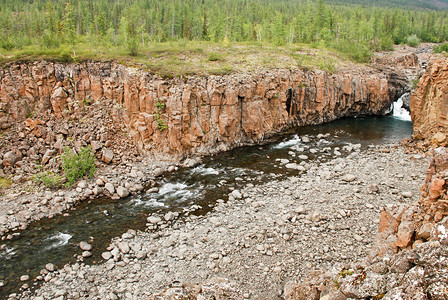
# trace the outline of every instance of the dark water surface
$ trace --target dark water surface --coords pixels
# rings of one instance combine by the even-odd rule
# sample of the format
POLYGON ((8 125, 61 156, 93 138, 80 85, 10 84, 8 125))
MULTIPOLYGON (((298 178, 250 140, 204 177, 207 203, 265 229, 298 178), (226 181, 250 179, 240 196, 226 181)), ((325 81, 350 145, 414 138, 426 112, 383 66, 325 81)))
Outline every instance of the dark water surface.
POLYGON ((203 208, 196 213, 203 214, 210 210, 219 198, 226 201, 230 188, 238 188, 250 183, 256 185, 276 178, 294 175, 301 175, 299 171, 282 167, 277 159, 287 159, 291 162, 301 163, 313 160, 324 161, 334 157, 334 151, 337 146, 343 157, 346 154, 342 147, 352 144, 360 144, 364 147, 373 144, 385 144, 396 143, 404 138, 410 137, 412 133, 412 123, 392 116, 351 119, 345 119, 322 125, 297 128, 281 136, 274 142, 261 146, 244 147, 204 159, 201 165, 192 169, 182 168, 177 172, 167 174, 159 184, 159 191, 154 193, 145 193, 119 200, 100 199, 80 204, 75 211, 68 211, 69 216, 59 216, 34 223, 11 240, 0 242, 0 283, 5 284, 0 289, 0 298, 6 298, 10 293, 17 292, 22 284, 19 279, 21 275, 29 274, 32 279, 50 262, 60 267, 67 263, 74 263, 81 251, 77 245, 80 241, 87 241, 93 245, 93 256, 85 260, 86 264, 101 261, 101 253, 105 251, 111 239, 124 233, 129 229, 144 230, 147 215, 154 212, 182 211, 193 205, 199 205, 203 208), (309 156, 306 160, 298 158, 300 154, 309 156), (304 136, 310 139, 309 143, 302 140, 304 136), (291 157, 292 151, 297 156, 291 157))

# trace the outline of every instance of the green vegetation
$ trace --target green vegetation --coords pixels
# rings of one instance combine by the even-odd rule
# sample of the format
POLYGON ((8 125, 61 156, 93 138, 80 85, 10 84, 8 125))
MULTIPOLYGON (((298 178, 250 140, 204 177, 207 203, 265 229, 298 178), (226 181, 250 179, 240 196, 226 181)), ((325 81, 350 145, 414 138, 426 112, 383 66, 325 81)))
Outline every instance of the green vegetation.
POLYGON ((166 120, 161 117, 166 105, 161 99, 158 99, 156 103, 156 111, 154 115, 156 122, 157 120, 158 129, 161 131, 167 130, 168 128, 168 126, 166 120))
POLYGON ((90 146, 88 146, 80 149, 79 153, 74 153, 69 148, 65 148, 62 157, 62 168, 64 172, 66 179, 66 186, 70 187, 74 183, 79 179, 85 176, 91 177, 95 174, 96 168, 94 162, 95 160, 90 146))
POLYGON ((46 171, 35 175, 33 179, 38 183, 42 183, 47 187, 51 189, 53 189, 61 187, 62 183, 62 178, 58 175, 50 171, 46 171))
MULTIPOLYGON (((374 50, 392 50, 394 44, 416 45, 421 42, 443 42, 448 40, 448 11, 437 11, 431 1, 413 0, 372 1, 362 0, 326 0, 281 0, 135 0, 131 1, 85 0, 0 0, 0 61, 47 58, 68 62, 85 59, 113 59, 131 65, 139 66, 168 77, 195 74, 225 74, 246 67, 275 65, 292 48, 299 46, 305 49, 324 49, 336 57, 332 63, 298 60, 299 65, 303 63, 330 70, 335 68, 338 60, 347 59, 358 62, 367 62, 374 50)), ((448 0, 439 0, 439 7, 448 6, 448 0)))
POLYGON ((439 45, 434 46, 434 49, 433 49, 435 53, 440 53, 444 52, 448 53, 448 43, 444 43, 439 45))
POLYGON ((414 34, 415 35, 408 36, 406 42, 409 46, 413 47, 417 47, 420 43, 420 41, 418 37, 414 34))
POLYGON ((8 186, 12 185, 12 180, 8 178, 0 177, 0 188, 4 189, 5 188, 10 187, 8 186))

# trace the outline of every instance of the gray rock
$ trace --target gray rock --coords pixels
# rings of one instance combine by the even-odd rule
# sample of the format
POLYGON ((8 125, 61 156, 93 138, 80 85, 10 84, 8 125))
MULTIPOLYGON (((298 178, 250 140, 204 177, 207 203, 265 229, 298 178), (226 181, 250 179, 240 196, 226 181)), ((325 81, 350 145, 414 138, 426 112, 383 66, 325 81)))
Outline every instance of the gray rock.
POLYGON ((412 192, 402 192, 402 196, 405 198, 411 198, 413 196, 412 192))
POLYGON ((55 265, 51 263, 47 263, 45 267, 47 271, 48 270, 50 272, 54 272, 56 269, 55 265))
POLYGON ((28 281, 30 278, 30 276, 28 275, 23 275, 20 277, 20 281, 28 281))
POLYGON ((114 185, 108 182, 108 183, 105 184, 105 188, 110 194, 114 194, 115 192, 115 190, 114 185))
POLYGON ((232 196, 236 199, 242 199, 242 195, 240 191, 238 190, 234 190, 231 192, 231 196, 232 196))
POLYGON ((51 158, 56 152, 56 150, 52 150, 48 149, 45 153, 42 159, 41 163, 42 165, 46 165, 51 158))
POLYGON ((159 177, 163 174, 163 170, 160 168, 156 168, 155 170, 154 168, 153 174, 155 177, 159 177))
POLYGON ((153 216, 149 216, 147 219, 148 222, 152 224, 156 224, 160 222, 161 222, 162 219, 159 217, 153 216))
POLYGON ((355 175, 351 174, 347 174, 345 175, 340 179, 346 182, 351 182, 355 180, 356 180, 357 177, 355 175))
POLYGON ((111 252, 103 252, 101 256, 102 256, 103 259, 108 260, 112 258, 112 256, 111 252))
POLYGON ((169 213, 165 214, 164 219, 166 221, 170 221, 174 219, 174 214, 171 212, 167 212, 169 213))
POLYGON ((196 166, 200 164, 201 162, 200 158, 188 158, 183 162, 183 166, 186 167, 187 167, 191 168, 196 166))
POLYGON ((101 160, 105 163, 108 164, 113 160, 114 156, 114 155, 113 151, 108 149, 104 148, 102 152, 102 156, 101 160))
POLYGON ((129 192, 127 188, 120 186, 117 189, 117 194, 122 198, 127 197, 129 194, 129 192))
POLYGON ((87 182, 85 180, 81 180, 78 184, 77 186, 80 188, 84 189, 87 188, 87 182))
POLYGON ((81 241, 79 245, 80 249, 84 251, 90 251, 92 248, 92 246, 88 243, 84 241, 81 241))
POLYGON ((130 248, 128 244, 126 243, 118 243, 118 245, 117 245, 121 253, 126 254, 130 252, 130 248))
POLYGON ((82 257, 87 258, 93 255, 92 254, 90 251, 83 251, 82 253, 82 257))

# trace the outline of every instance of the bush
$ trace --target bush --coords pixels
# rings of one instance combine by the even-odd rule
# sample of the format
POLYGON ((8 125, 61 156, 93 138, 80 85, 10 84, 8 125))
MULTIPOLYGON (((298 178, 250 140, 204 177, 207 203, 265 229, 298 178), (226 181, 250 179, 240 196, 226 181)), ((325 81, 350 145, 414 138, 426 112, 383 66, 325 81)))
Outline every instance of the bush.
POLYGON ((371 55, 372 57, 372 52, 367 45, 362 43, 341 39, 332 43, 331 42, 330 47, 335 49, 354 61, 362 63, 369 62, 371 55))
POLYGON ((444 43, 439 45, 437 45, 439 46, 435 45, 433 50, 435 54, 436 53, 448 52, 448 43, 444 43))
POLYGON ((62 166, 66 179, 66 186, 70 186, 74 183, 79 179, 85 176, 91 177, 95 174, 96 168, 94 162, 95 160, 90 146, 79 149, 79 153, 73 153, 69 148, 65 148, 62 157, 62 166))
POLYGON ((51 189, 57 188, 61 186, 62 182, 61 177, 57 175, 50 171, 40 173, 34 176, 34 180, 37 182, 42 183, 47 187, 51 189))
POLYGON ((416 34, 409 36, 408 36, 406 40, 407 45, 411 46, 412 47, 417 47, 420 43, 420 41, 416 34))
POLYGON ((208 60, 211 61, 217 61, 222 60, 222 57, 220 53, 213 52, 209 54, 208 60))

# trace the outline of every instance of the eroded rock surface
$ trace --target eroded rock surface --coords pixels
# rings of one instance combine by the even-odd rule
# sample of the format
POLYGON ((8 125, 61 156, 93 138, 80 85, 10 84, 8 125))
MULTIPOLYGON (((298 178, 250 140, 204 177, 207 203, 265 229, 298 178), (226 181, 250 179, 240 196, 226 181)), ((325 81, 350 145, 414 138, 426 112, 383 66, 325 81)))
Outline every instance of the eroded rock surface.
POLYGON ((426 145, 433 144, 436 146, 444 146, 448 145, 448 84, 448 59, 445 58, 434 61, 429 67, 421 79, 416 89, 411 98, 411 115, 414 125, 414 138, 418 140, 426 139, 426 145))
POLYGON ((168 153, 177 156, 193 153, 209 153, 229 149, 239 145, 258 142, 291 124, 305 125, 323 123, 347 116, 384 114, 390 106, 407 88, 407 76, 403 73, 378 71, 369 67, 358 67, 332 74, 316 70, 268 70, 255 74, 239 74, 235 75, 165 79, 140 70, 129 68, 113 62, 87 62, 76 64, 63 64, 42 61, 33 63, 11 64, 0 70, 0 124, 2 128, 9 128, 15 123, 24 121, 26 117, 50 109, 57 118, 69 118, 79 105, 93 103, 106 98, 113 104, 109 115, 116 122, 125 124, 129 135, 141 152, 168 153))

